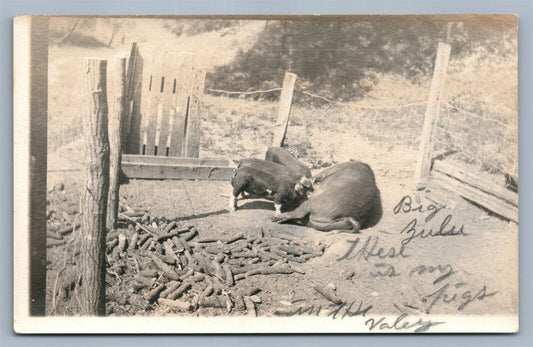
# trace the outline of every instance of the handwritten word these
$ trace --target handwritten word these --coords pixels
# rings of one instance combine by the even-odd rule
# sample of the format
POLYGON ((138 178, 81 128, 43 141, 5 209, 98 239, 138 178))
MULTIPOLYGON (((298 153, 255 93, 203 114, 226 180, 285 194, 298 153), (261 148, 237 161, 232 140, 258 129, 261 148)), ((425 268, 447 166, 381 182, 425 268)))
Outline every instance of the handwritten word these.
POLYGON ((364 242, 358 237, 354 240, 346 240, 350 245, 346 253, 337 259, 337 261, 348 260, 352 259, 357 261, 375 259, 384 259, 405 258, 410 256, 406 253, 406 249, 405 245, 401 245, 397 250, 395 247, 381 247, 379 237, 375 236, 368 236, 364 242))
MULTIPOLYGON (((442 220, 438 228, 434 228, 420 227, 418 218, 416 217, 411 220, 400 232, 402 234, 407 234, 406 238, 402 239, 401 244, 406 245, 417 238, 423 239, 428 237, 443 236, 468 236, 464 229, 464 225, 456 226, 451 223, 453 217, 452 214, 447 214, 442 220)), ((421 204, 415 204, 410 196, 405 195, 393 209, 394 214, 407 214, 416 213, 423 214, 427 213, 424 222, 427 223, 434 219, 434 217, 444 208, 431 204, 425 206, 421 204)))

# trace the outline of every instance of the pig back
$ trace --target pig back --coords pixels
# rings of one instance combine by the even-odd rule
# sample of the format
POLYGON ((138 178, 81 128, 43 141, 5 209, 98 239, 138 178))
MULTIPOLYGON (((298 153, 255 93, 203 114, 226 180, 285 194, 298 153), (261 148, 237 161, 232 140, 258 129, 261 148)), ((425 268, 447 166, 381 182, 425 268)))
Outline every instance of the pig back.
POLYGON ((238 163, 238 168, 250 168, 262 171, 280 179, 281 180, 287 180, 291 182, 295 183, 299 180, 300 176, 297 177, 291 173, 291 172, 286 166, 270 161, 259 159, 251 158, 249 159, 243 159, 238 163))
POLYGON ((268 149, 265 156, 265 160, 274 162, 286 166, 290 170, 293 175, 300 177, 304 176, 308 178, 312 177, 310 169, 304 164, 300 161, 294 157, 286 150, 282 148, 278 147, 273 147, 268 149))

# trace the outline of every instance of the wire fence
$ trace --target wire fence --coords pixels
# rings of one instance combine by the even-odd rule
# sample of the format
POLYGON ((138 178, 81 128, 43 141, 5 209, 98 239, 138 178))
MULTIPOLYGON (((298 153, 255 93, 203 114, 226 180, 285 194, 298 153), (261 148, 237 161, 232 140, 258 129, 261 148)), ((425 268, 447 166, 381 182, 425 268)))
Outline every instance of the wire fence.
MULTIPOLYGON (((434 156, 452 153, 451 159, 463 162, 480 171, 486 171, 490 173, 509 173, 516 176, 518 171, 517 123, 515 124, 512 110, 508 110, 505 115, 494 112, 469 111, 467 107, 450 100, 443 100, 441 104, 441 109, 435 141, 434 156)), ((424 110, 423 106, 427 104, 426 100, 393 105, 387 103, 368 105, 352 102, 341 102, 307 91, 300 85, 296 84, 294 92, 302 94, 343 108, 345 112, 355 117, 351 111, 357 112, 357 121, 360 134, 368 138, 384 142, 392 145, 405 143, 412 148, 417 148, 422 127, 424 110)), ((244 92, 215 89, 206 89, 209 93, 230 96, 241 95, 245 96, 277 92, 281 92, 282 88, 277 87, 265 90, 249 91, 244 92)))
POLYGON ((493 112, 471 112, 451 102, 443 102, 435 144, 435 151, 439 153, 455 153, 451 156, 456 160, 467 163, 475 167, 480 171, 498 174, 510 174, 517 177, 518 173, 518 150, 517 123, 513 121, 517 117, 511 113, 501 114, 493 112))
MULTIPOLYGON (((358 105, 352 102, 341 102, 329 99, 329 98, 322 96, 306 91, 297 85, 297 88, 294 89, 294 92, 299 93, 315 98, 319 99, 332 104, 343 106, 349 106, 353 108, 362 109, 381 109, 385 110, 390 109, 396 109, 409 107, 423 105, 427 103, 427 101, 422 101, 413 103, 409 103, 400 105, 374 105, 370 106, 358 105)), ((230 91, 218 89, 214 89, 206 88, 206 92, 215 93, 225 95, 244 95, 242 96, 251 95, 264 94, 274 92, 281 92, 282 88, 279 87, 265 90, 249 91, 244 92, 242 91, 230 91)))

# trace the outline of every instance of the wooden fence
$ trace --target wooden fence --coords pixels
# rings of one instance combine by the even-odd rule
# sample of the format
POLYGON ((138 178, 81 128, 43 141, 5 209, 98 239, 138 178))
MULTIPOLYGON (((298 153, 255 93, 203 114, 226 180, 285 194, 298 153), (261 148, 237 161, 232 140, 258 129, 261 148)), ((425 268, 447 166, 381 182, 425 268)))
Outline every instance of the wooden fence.
POLYGON ((130 112, 127 117, 125 131, 126 138, 124 152, 130 154, 182 157, 199 157, 200 107, 205 79, 205 69, 193 66, 193 54, 182 52, 159 51, 154 52, 148 47, 144 49, 133 43, 129 58, 128 85, 128 94, 130 105, 130 112))
MULTIPOLYGON (((124 122, 124 156, 122 162, 122 172, 129 178, 154 179, 192 179, 229 180, 233 175, 235 164, 229 160, 209 160, 199 159, 202 107, 206 69, 194 66, 194 56, 188 53, 164 51, 155 53, 150 47, 141 48, 136 43, 132 43, 128 59, 126 91, 126 112, 124 122), (160 157, 168 157, 168 160, 154 160, 160 157)), ((274 129, 275 134, 273 146, 282 146, 288 126, 296 75, 287 72, 284 79, 277 122, 274 129)))
POLYGON ((230 160, 207 161, 199 159, 202 108, 201 106, 204 89, 206 69, 194 66, 194 58, 192 54, 184 52, 154 51, 148 46, 142 48, 132 42, 128 62, 128 70, 127 95, 128 113, 125 117, 124 138, 124 154, 122 164, 122 171, 129 178, 154 179, 196 179, 227 180, 232 177, 234 166, 230 160), (168 159, 155 160, 164 157, 168 159))

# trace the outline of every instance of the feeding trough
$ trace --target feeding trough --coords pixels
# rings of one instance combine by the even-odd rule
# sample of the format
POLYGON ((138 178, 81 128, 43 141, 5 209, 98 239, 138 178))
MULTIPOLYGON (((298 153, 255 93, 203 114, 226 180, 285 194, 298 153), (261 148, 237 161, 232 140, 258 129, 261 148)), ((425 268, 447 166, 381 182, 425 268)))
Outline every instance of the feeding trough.
POLYGON ((167 157, 132 155, 122 155, 122 170, 126 177, 130 178, 145 179, 167 179, 190 180, 231 180, 236 166, 232 160, 223 158, 207 159, 179 157, 167 157))

